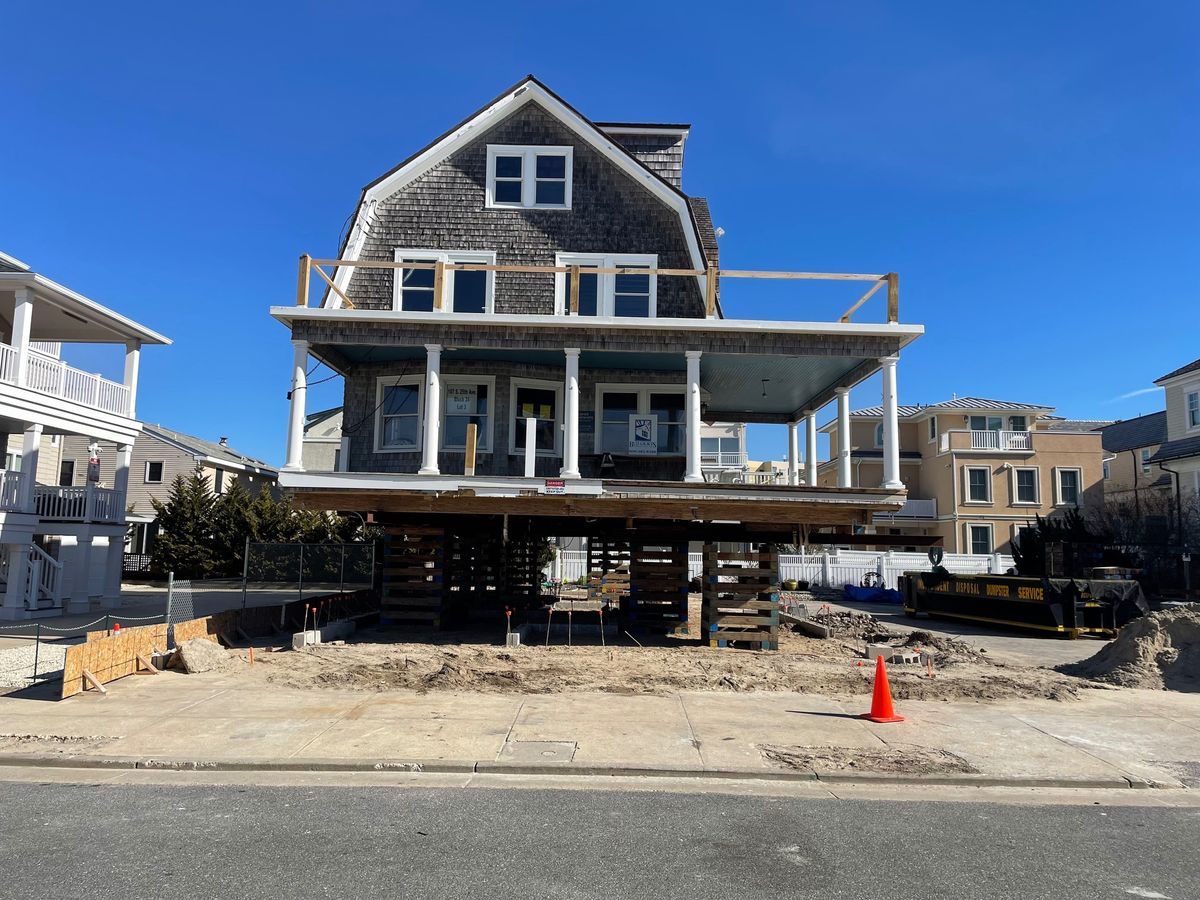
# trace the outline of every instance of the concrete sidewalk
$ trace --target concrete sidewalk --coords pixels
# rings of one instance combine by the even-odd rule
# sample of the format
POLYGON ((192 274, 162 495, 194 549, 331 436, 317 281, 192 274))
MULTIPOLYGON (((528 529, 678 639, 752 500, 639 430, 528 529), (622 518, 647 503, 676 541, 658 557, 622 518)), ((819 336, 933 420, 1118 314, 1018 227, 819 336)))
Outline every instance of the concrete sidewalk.
POLYGON ((141 765, 207 764, 231 768, 313 767, 352 770, 420 764, 424 770, 589 773, 649 772, 700 776, 723 774, 764 778, 893 779, 943 783, 1128 787, 1200 787, 1200 711, 1191 695, 1129 690, 1089 690, 1081 700, 984 703, 904 702, 898 709, 907 722, 878 726, 858 718, 868 698, 850 703, 816 695, 784 693, 682 693, 663 696, 603 694, 501 694, 266 690, 226 674, 184 675, 168 672, 155 676, 132 676, 108 685, 110 695, 82 694, 61 702, 36 698, 36 691, 0 699, 0 763, 38 757, 55 763, 141 765), (935 768, 897 776, 873 776, 854 769, 790 770, 763 757, 761 746, 843 748, 848 752, 923 748, 956 754, 978 774, 941 773, 935 768))

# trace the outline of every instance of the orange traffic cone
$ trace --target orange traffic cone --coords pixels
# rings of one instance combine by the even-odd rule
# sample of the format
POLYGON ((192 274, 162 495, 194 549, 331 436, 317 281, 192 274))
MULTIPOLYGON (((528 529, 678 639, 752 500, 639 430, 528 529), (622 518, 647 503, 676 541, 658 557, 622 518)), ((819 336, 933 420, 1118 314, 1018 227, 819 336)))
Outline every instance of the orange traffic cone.
POLYGON ((886 667, 882 656, 877 657, 872 704, 870 712, 860 717, 876 723, 891 723, 904 721, 903 717, 895 714, 887 677, 886 667))
POLYGON ((119 622, 113 622, 112 633, 114 635, 120 635, 121 626, 119 622))

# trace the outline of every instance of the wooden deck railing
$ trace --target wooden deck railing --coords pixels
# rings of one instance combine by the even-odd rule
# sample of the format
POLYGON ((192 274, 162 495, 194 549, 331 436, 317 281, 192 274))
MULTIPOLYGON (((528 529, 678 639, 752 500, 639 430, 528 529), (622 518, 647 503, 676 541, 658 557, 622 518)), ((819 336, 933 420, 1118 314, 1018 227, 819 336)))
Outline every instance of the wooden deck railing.
POLYGON ((881 288, 887 286, 887 322, 899 322, 898 273, 864 274, 799 272, 720 269, 714 265, 704 269, 652 268, 638 266, 598 267, 576 265, 533 265, 433 262, 417 262, 376 260, 318 259, 304 253, 299 259, 297 306, 308 307, 312 272, 316 273, 331 292, 337 295, 345 308, 356 308, 347 293, 335 283, 337 268, 368 268, 400 270, 434 270, 434 310, 444 309, 445 272, 462 271, 568 275, 567 306, 570 314, 578 314, 581 275, 617 275, 626 274, 694 278, 702 283, 707 316, 714 316, 717 304, 717 289, 720 279, 753 279, 843 281, 872 282, 871 287, 854 302, 837 321, 845 323, 881 288), (323 267, 332 267, 333 275, 327 273, 323 267))

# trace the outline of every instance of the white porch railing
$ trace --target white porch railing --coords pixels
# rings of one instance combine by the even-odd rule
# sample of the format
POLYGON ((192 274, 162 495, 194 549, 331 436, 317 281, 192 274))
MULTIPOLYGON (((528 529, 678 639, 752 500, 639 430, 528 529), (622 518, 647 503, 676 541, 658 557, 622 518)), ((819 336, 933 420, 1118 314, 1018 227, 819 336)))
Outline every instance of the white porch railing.
MULTIPOLYGON (((859 585, 869 572, 880 576, 885 586, 892 589, 897 588, 897 577, 907 571, 929 571, 932 567, 925 553, 833 550, 826 553, 780 554, 780 580, 796 579, 817 587, 840 588, 848 584, 859 585)), ((1004 554, 982 555, 946 553, 942 564, 948 571, 958 574, 1002 574, 1014 565, 1012 557, 1004 554)), ((587 551, 560 551, 546 575, 551 578, 560 578, 565 582, 575 582, 587 575, 588 555, 587 551)), ((702 553, 689 553, 689 578, 701 577, 702 572, 702 553)))
POLYGON ((39 608, 42 600, 50 600, 50 606, 56 608, 62 606, 62 564, 34 543, 30 549, 29 566, 26 585, 25 600, 27 608, 39 608))
POLYGON ((12 470, 0 470, 0 510, 7 511, 21 511, 21 502, 22 486, 26 477, 24 473, 12 470))
POLYGON ((970 432, 971 438, 971 449, 982 449, 1016 451, 1027 451, 1032 449, 1032 442, 1031 433, 1027 431, 981 431, 973 430, 970 432))
POLYGON ((745 452, 733 451, 701 451, 701 466, 706 467, 735 468, 745 466, 747 458, 745 452))
POLYGON ((34 487, 34 509, 39 518, 66 521, 118 522, 123 520, 123 511, 120 506, 118 493, 114 490, 90 485, 83 487, 57 487, 40 485, 34 487))
MULTIPOLYGON (((25 386, 32 390, 119 415, 129 415, 129 389, 124 385, 72 367, 58 359, 31 349, 26 360, 25 386)), ((0 344, 0 380, 12 384, 17 384, 17 350, 6 344, 0 344)))

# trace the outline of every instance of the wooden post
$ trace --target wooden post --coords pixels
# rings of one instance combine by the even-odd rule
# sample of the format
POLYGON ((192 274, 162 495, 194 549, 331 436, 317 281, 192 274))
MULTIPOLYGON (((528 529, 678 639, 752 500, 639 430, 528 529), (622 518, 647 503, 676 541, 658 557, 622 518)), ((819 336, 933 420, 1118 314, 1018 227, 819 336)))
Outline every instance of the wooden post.
POLYGON ((440 311, 444 309, 444 301, 443 294, 445 265, 444 261, 439 259, 435 263, 434 271, 433 298, 434 311, 440 311))
POLYGON ((710 264, 707 269, 706 282, 706 316, 710 317, 715 314, 717 301, 717 292, 718 270, 717 266, 710 264))
POLYGON ((312 259, 310 255, 306 254, 302 254, 299 258, 299 271, 297 295, 297 301, 296 305, 300 307, 306 307, 308 303, 310 268, 312 259))
POLYGON ((578 316, 579 308, 580 266, 576 265, 570 266, 569 281, 569 314, 578 316))
POLYGON ((898 312, 899 294, 898 283, 898 273, 892 272, 887 274, 888 292, 888 323, 896 323, 899 321, 898 312))
POLYGON ((466 427, 466 439, 465 456, 464 475, 468 477, 474 476, 476 463, 477 435, 477 427, 476 423, 468 423, 466 427))

